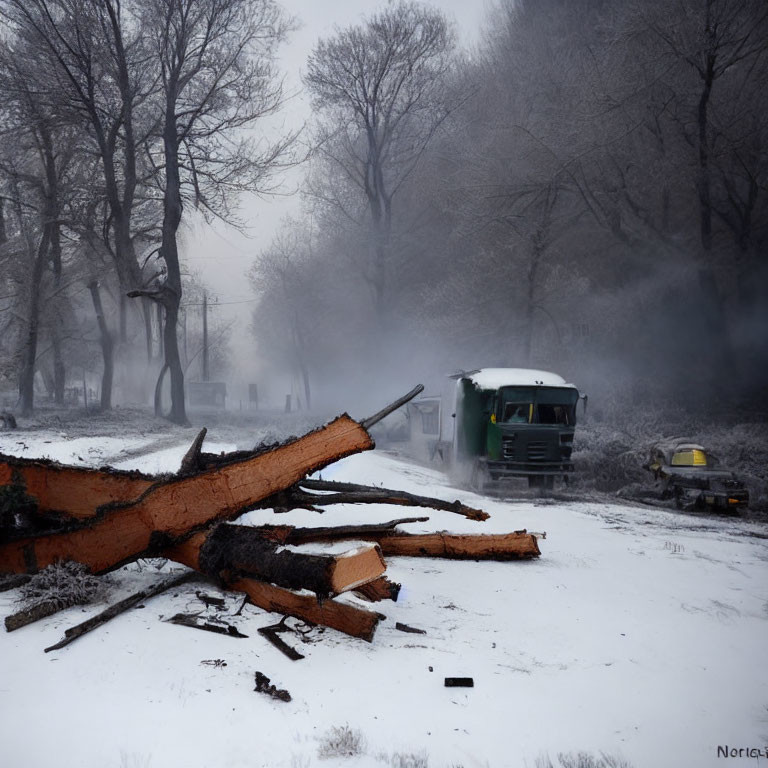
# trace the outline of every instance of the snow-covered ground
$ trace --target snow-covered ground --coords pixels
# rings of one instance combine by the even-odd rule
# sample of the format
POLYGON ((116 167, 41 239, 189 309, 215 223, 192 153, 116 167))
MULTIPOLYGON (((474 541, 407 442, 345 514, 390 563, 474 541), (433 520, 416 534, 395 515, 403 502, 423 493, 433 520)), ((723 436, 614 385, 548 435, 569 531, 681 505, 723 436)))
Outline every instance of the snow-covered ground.
MULTIPOLYGON (((203 609, 194 590, 216 591, 195 582, 156 598, 58 652, 42 653, 69 627, 104 607, 74 608, 0 638, 0 765, 4 768, 106 768, 370 766, 534 766, 542 756, 583 751, 620 756, 636 767, 754 765, 755 759, 718 757, 717 747, 768 749, 768 539, 756 523, 611 504, 502 501, 452 489, 442 474, 375 451, 343 460, 322 472, 325 478, 377 484, 482 506, 492 517, 483 524, 429 509, 430 522, 409 526, 410 531, 503 532, 524 528, 547 533, 540 560, 515 563, 461 562, 433 559, 391 558, 387 575, 403 585, 398 602, 376 605, 386 616, 371 644, 328 630, 313 629, 303 644, 297 634, 282 635, 306 657, 293 663, 256 632, 281 618, 250 606, 229 620, 250 637, 241 639, 197 631, 161 621, 176 613, 203 609), (347 725, 364 736, 364 749, 356 757, 320 759, 318 749, 331 728, 347 725), (252 690, 257 669, 293 695, 290 704, 252 690), (445 688, 444 677, 472 676, 475 688, 445 688), (396 620, 427 631, 408 635, 394 629, 396 620)), ((175 470, 195 430, 169 440, 96 437, 73 439, 46 433, 0 435, 0 452, 156 472, 175 470)), ((345 507, 318 514, 296 510, 278 521, 300 525, 382 521, 423 512, 381 506, 345 507)), ((161 576, 152 562, 115 573, 112 601, 161 576)), ((17 591, 0 594, 0 614, 12 613, 17 591)), ((275 522, 270 511, 247 514, 248 523, 275 522)), ((207 450, 229 450, 235 446, 226 439, 206 445, 207 450)), ((242 601, 230 594, 227 603, 232 615, 242 601)))

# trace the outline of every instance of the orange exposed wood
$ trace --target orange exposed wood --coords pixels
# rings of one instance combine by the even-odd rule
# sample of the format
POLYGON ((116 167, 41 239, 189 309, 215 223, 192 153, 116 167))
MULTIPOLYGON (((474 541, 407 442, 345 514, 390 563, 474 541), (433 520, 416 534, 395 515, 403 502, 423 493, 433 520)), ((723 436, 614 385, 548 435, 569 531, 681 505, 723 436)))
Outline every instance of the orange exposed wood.
POLYGON ((451 534, 444 532, 421 534, 408 534, 397 531, 395 525, 414 520, 407 518, 377 525, 344 526, 309 528, 293 528, 289 526, 264 526, 258 529, 264 536, 284 544, 299 544, 347 539, 373 541, 379 544, 384 555, 427 556, 460 559, 477 559, 506 560, 536 557, 540 555, 537 539, 542 535, 520 531, 504 534, 451 534))
POLYGON ((126 561, 156 553, 166 542, 185 537, 192 531, 220 520, 235 518, 265 498, 294 484, 305 476, 341 458, 374 447, 372 439, 360 425, 345 414, 323 427, 295 440, 257 455, 238 459, 187 477, 176 477, 153 484, 133 503, 105 511, 85 526, 73 531, 12 541, 0 546, 0 572, 33 572, 61 559, 71 559, 85 564, 94 572, 106 571, 126 561))
POLYGON ((375 543, 335 556, 330 571, 330 581, 334 593, 338 594, 361 587, 384 574, 386 567, 381 550, 375 543))
POLYGON ((344 633, 371 642, 381 615, 352 605, 332 600, 318 602, 314 596, 301 594, 253 579, 242 578, 229 583, 228 587, 233 590, 244 592, 255 605, 267 611, 289 615, 316 624, 329 627, 344 633))
POLYGON ((391 581, 385 576, 381 577, 361 586, 355 590, 356 594, 372 602, 376 602, 387 599, 396 601, 398 597, 401 585, 391 581))
POLYGON ((0 455, 0 486, 17 483, 23 486, 26 495, 35 500, 40 513, 55 513, 76 519, 95 517, 99 508, 106 504, 133 502, 158 479, 140 473, 70 467, 43 460, 32 460, 0 455))
POLYGON ((448 534, 443 532, 428 534, 404 534, 384 536, 376 539, 385 556, 422 556, 461 559, 508 560, 538 557, 541 553, 535 536, 527 533, 466 535, 448 534))

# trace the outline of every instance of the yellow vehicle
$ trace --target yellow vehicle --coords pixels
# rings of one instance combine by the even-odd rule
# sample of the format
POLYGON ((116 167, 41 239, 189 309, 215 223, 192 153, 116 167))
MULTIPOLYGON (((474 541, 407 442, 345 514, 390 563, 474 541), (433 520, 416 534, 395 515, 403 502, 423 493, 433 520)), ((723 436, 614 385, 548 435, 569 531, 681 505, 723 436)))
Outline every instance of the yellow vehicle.
POLYGON ((644 466, 662 481, 662 499, 673 499, 679 509, 696 510, 713 509, 726 511, 741 509, 749 504, 749 493, 743 482, 730 469, 718 467, 718 460, 701 445, 682 440, 659 442, 650 449, 650 461, 644 466))

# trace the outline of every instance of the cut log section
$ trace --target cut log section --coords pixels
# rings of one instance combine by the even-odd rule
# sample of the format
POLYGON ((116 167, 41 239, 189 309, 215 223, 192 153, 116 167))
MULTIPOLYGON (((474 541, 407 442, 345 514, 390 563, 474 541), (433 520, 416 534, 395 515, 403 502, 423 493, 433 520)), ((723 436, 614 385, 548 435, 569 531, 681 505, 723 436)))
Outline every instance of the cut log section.
POLYGON ((408 534, 396 530, 395 526, 402 523, 420 521, 425 518, 412 518, 392 521, 378 525, 344 526, 315 528, 294 528, 290 526, 263 526, 256 529, 262 535, 284 544, 296 545, 305 543, 337 541, 344 539, 354 539, 377 542, 385 556, 423 556, 455 559, 502 560, 526 559, 541 556, 538 542, 539 534, 530 534, 525 531, 503 534, 452 534, 444 532, 421 534, 408 534))
POLYGON ((225 524, 221 524, 209 532, 201 532, 178 544, 165 550, 164 555, 225 583, 235 576, 246 576, 290 589, 313 591, 320 599, 355 589, 381 576, 387 568, 377 544, 366 545, 338 555, 305 554, 281 548, 277 542, 261 536, 258 528, 225 524))
POLYGON ((526 533, 473 535, 465 534, 451 534, 440 532, 429 534, 404 534, 384 536, 376 540, 385 556, 420 556, 457 559, 492 560, 500 561, 535 558, 541 555, 536 536, 526 533))
POLYGON ((320 429, 255 456, 251 455, 188 477, 174 477, 154 484, 134 503, 106 510, 82 527, 72 531, 21 539, 0 545, 0 572, 24 573, 34 572, 62 558, 84 563, 92 572, 103 572, 140 557, 153 556, 173 541, 188 536, 189 532, 219 520, 235 518, 265 498, 293 485, 309 473, 316 471, 341 458, 374 447, 372 439, 360 425, 345 414, 320 429))

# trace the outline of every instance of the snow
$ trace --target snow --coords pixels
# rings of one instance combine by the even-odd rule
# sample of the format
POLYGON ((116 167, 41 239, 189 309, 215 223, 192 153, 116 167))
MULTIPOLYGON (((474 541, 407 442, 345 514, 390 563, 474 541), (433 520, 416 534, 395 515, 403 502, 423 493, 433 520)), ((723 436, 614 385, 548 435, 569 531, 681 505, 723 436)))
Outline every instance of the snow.
MULTIPOLYGON (((32 459, 43 458, 80 467, 100 467, 107 464, 120 470, 136 470, 149 474, 160 474, 177 472, 190 443, 180 443, 177 437, 172 440, 177 444, 158 450, 153 450, 153 446, 166 444, 169 440, 141 437, 128 439, 108 436, 96 436, 71 438, 65 433, 42 432, 38 434, 25 434, 21 437, 16 433, 0 434, 0 453, 32 459)), ((209 453, 231 452, 237 449, 237 444, 230 442, 205 441, 204 450, 209 453)))
POLYGON ((533 386, 537 385, 576 388, 574 384, 567 383, 561 376, 550 372, 532 369, 510 368, 484 368, 468 376, 478 389, 495 390, 504 386, 533 386))
POLYGON ((99 466, 121 455, 146 445, 148 440, 143 438, 133 439, 100 436, 96 437, 70 437, 65 433, 44 433, 19 436, 16 432, 0 433, 0 453, 27 458, 45 458, 65 464, 80 466, 99 466))
MULTIPOLYGON (((57 764, 92 768, 364 766, 398 765, 392 755, 428 755, 428 766, 535 766, 538 757, 581 751, 621 756, 635 766, 716 766, 718 745, 765 748, 768 667, 763 659, 768 642, 768 540, 758 523, 613 504, 493 500, 451 487, 443 474, 373 450, 341 461, 322 471, 323 478, 384 485, 483 507, 492 517, 479 523, 445 512, 377 506, 332 508, 321 515, 299 510, 281 516, 277 522, 297 525, 381 522, 397 517, 429 515, 429 522, 407 526, 409 531, 506 532, 522 528, 547 532, 537 561, 502 563, 390 557, 387 575, 403 585, 398 603, 384 602, 373 607, 386 615, 371 644, 328 630, 313 629, 307 644, 291 633, 282 637, 307 657, 292 663, 256 632, 281 618, 249 606, 236 618, 239 596, 226 592, 229 618, 249 639, 237 639, 164 623, 174 613, 203 610, 194 590, 217 591, 195 582, 157 597, 59 651, 43 653, 69 627, 104 607, 73 608, 13 633, 0 633, 0 739, 3 767, 45 768, 57 764), (365 753, 349 759, 317 757, 320 740, 333 727, 347 724, 365 735, 365 753), (290 703, 276 701, 253 690, 256 669, 293 695, 290 703), (447 676, 472 676, 474 689, 443 687, 447 676), (396 621, 426 630, 426 635, 399 633, 396 621), (200 663, 223 658, 226 667, 200 663)), ((150 563, 118 570, 113 601, 161 576, 150 563)), ((131 459, 133 468, 147 470, 179 461, 190 441, 180 437, 176 446, 131 459)), ((116 451, 116 445, 95 440, 77 446, 80 453, 116 451)), ((17 592, 0 593, 0 614, 12 613, 17 592)), ((259 510, 244 516, 249 523, 276 522, 271 511, 259 510)), ((50 450, 71 451, 71 440, 50 450)))

